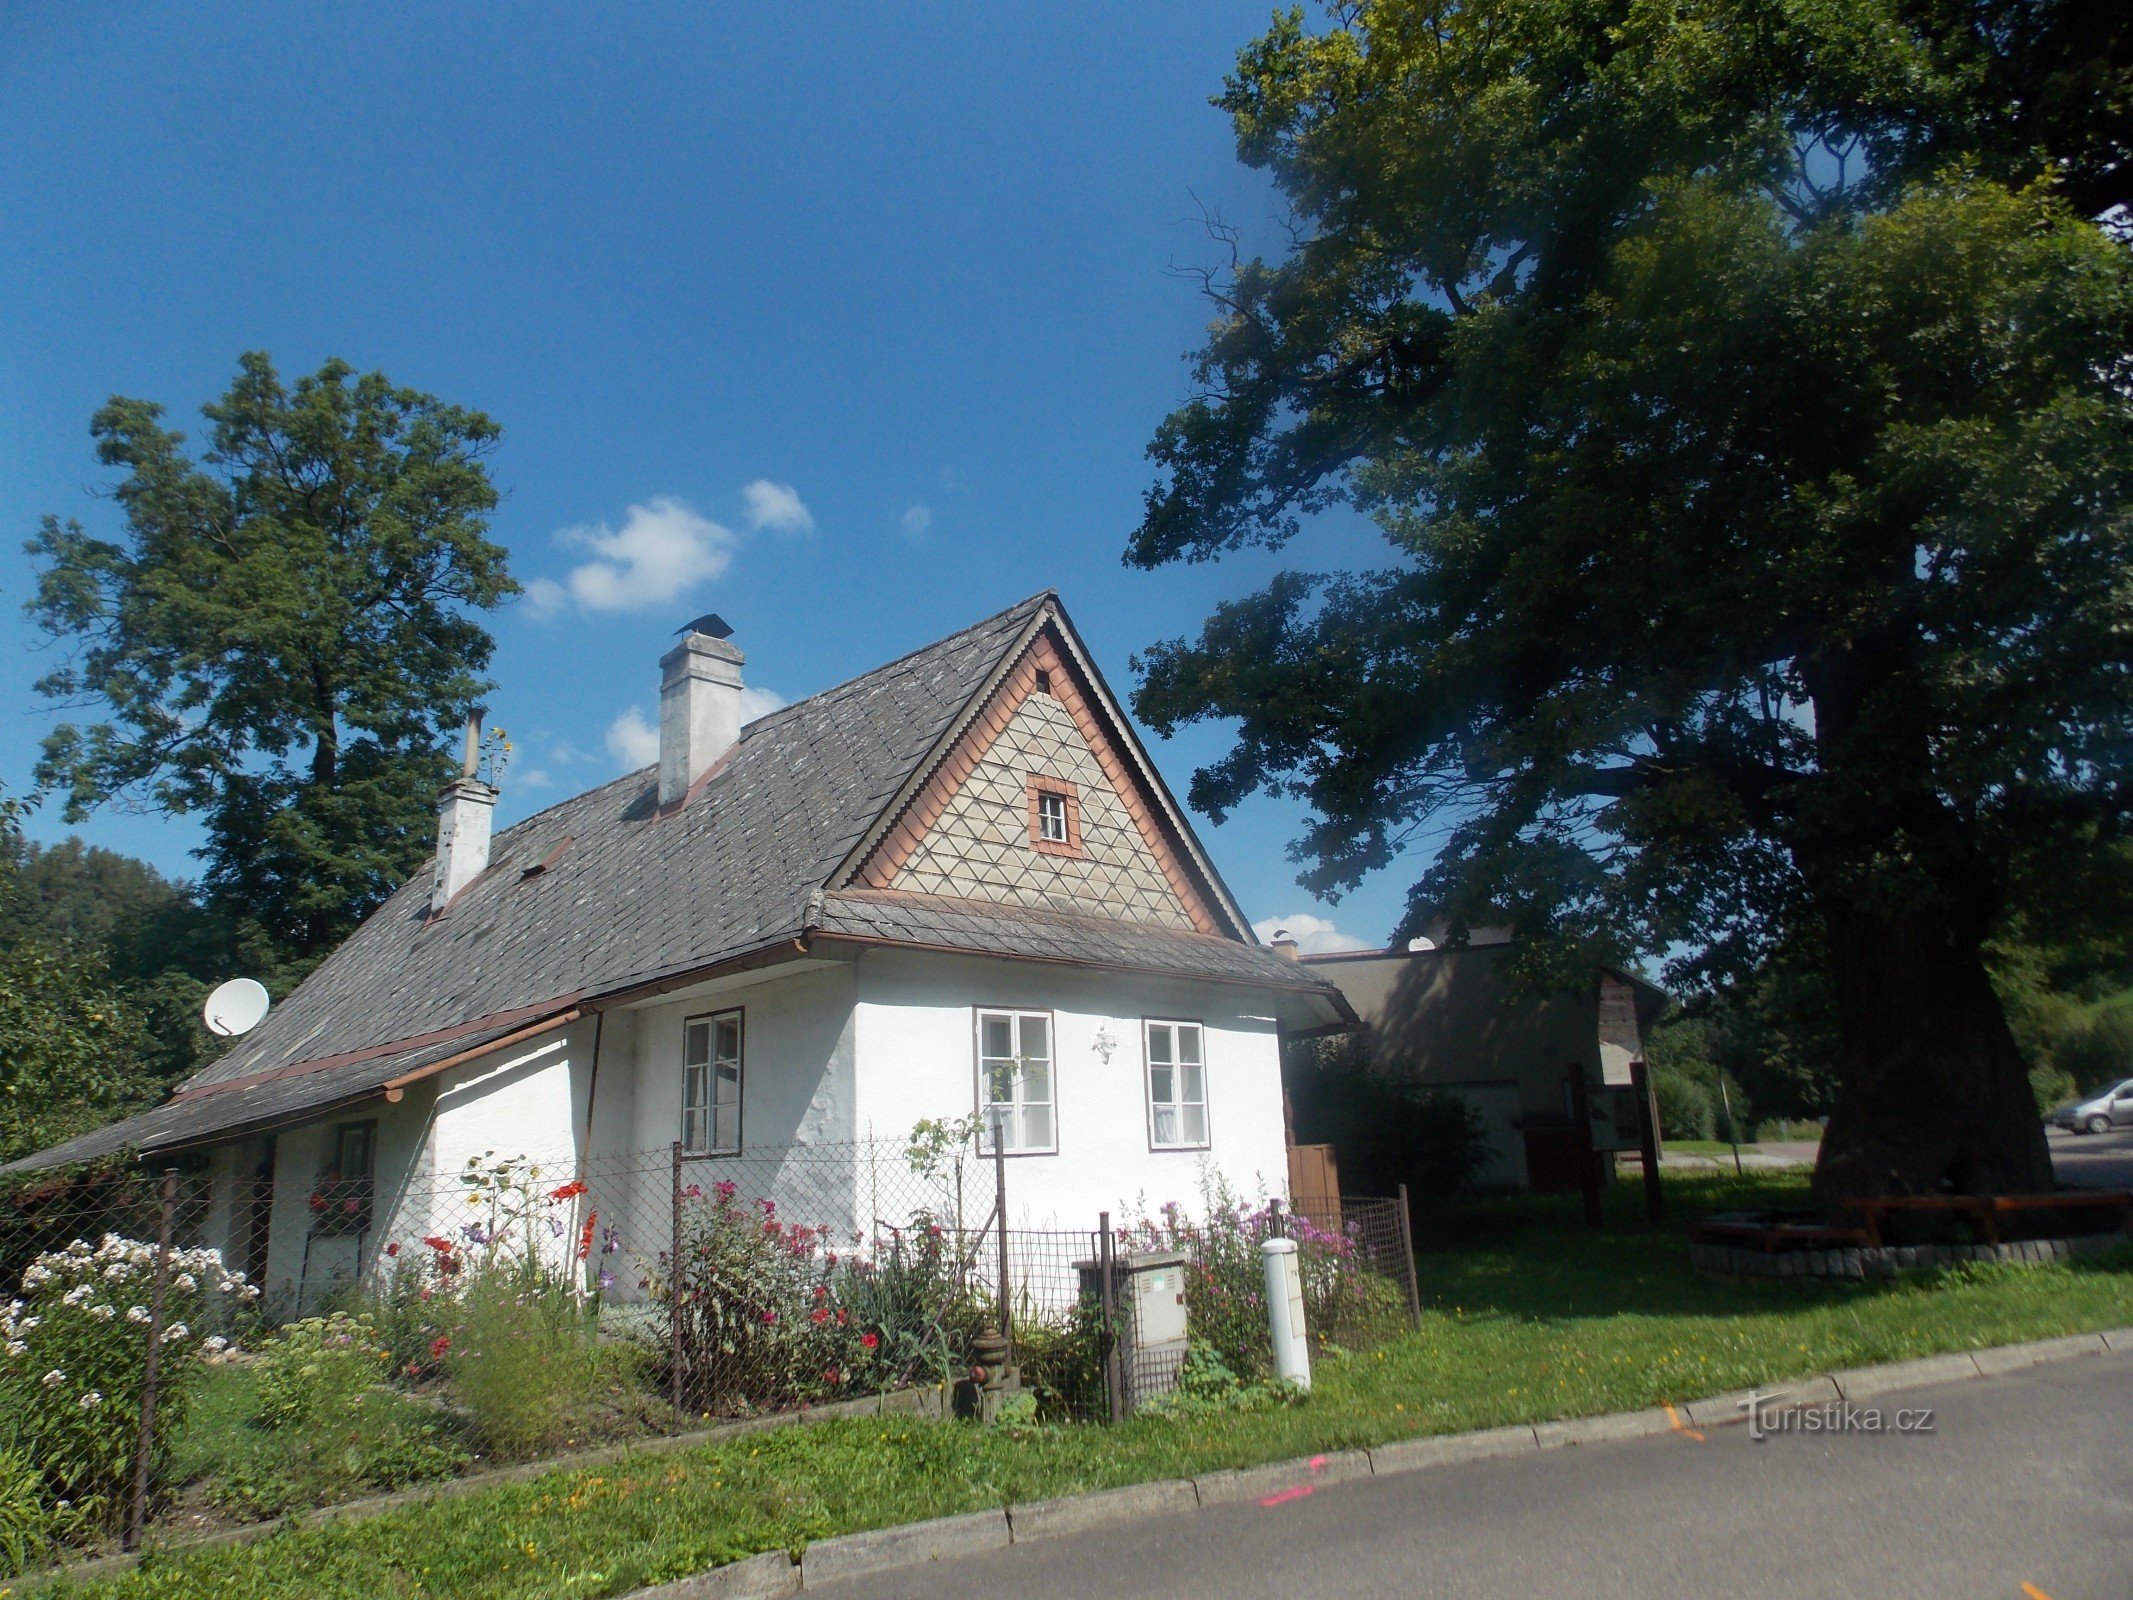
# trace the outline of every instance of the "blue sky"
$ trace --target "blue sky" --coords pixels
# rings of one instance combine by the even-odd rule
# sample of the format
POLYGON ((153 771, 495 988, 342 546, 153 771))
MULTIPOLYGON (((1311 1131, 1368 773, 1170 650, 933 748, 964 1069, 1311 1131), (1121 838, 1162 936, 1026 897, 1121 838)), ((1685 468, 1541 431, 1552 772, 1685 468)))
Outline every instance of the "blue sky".
MULTIPOLYGON (((1210 260, 1202 203, 1273 249, 1274 196, 1235 161, 1225 118, 1208 104, 1238 47, 1266 25, 1266 0, 1184 6, 124 6, 15 0, 0 18, 0 593, 0 783, 21 794, 50 715, 29 691, 52 648, 19 614, 32 578, 20 545, 47 511, 115 532, 86 421, 112 392, 162 400, 182 425, 227 384, 241 349, 266 348, 290 377, 334 354, 495 417, 505 438, 490 467, 505 496, 493 527, 530 595, 496 618, 494 717, 518 744, 501 818, 508 821, 619 771, 655 710, 656 660, 677 624, 709 608, 733 621, 752 685, 788 700, 829 686, 1049 585, 1057 587, 1121 696, 1135 649, 1195 627, 1213 601, 1257 587, 1271 567, 1262 555, 1144 575, 1118 559, 1152 473, 1143 451, 1157 421, 1184 395, 1205 306, 1173 266, 1210 260)), ((1301 814, 1266 798, 1202 836, 1254 918, 1320 917, 1375 943, 1397 918, 1411 861, 1330 909, 1305 897, 1282 850, 1301 814)), ((101 815, 80 832, 185 875, 196 830, 161 817, 101 815)), ((1351 524, 1320 526, 1290 558, 1321 569, 1370 557, 1371 536, 1351 524)), ((1212 727, 1152 747, 1176 789, 1226 742, 1212 727)), ((30 823, 41 838, 68 831, 48 812, 30 823)))

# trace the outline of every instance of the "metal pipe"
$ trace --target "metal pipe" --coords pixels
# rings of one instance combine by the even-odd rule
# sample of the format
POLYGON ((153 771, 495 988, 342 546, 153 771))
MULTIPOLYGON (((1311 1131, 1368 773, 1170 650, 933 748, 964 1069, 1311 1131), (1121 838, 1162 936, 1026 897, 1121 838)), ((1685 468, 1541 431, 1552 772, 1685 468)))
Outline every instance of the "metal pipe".
POLYGON ((157 1246, 154 1263, 132 1495, 122 1543, 128 1552, 136 1548, 147 1519, 151 1483, 160 1359, 169 1277, 169 1260, 178 1174, 176 1168, 166 1168, 161 1179, 157 1246))

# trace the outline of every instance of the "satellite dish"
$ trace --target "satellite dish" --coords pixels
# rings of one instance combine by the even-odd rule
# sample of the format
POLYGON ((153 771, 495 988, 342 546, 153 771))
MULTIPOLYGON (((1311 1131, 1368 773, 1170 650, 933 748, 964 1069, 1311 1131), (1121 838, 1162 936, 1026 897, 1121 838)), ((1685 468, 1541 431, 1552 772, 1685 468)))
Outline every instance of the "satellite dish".
POLYGON ((248 978, 237 978, 220 984, 209 996, 204 1007, 204 1021, 209 1031, 219 1036, 230 1037, 244 1034, 257 1026, 267 1013, 270 1003, 268 992, 258 981, 248 978))

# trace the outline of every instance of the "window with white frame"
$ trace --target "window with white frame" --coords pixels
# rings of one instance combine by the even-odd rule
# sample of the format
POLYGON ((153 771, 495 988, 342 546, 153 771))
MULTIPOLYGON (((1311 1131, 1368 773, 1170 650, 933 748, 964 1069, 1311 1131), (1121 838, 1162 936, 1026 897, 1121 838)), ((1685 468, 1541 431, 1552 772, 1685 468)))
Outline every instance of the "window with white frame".
POLYGON ((1037 797, 1039 836, 1042 841, 1064 844, 1069 840, 1067 798, 1063 793, 1041 791, 1037 797))
POLYGON ((686 1020, 684 1024, 682 1138, 684 1151, 691 1154, 735 1154, 741 1149, 741 1095, 743 1064, 743 1013, 739 1009, 686 1020))
POLYGON ((1056 1138, 1051 1017, 1049 1013, 982 1009, 976 1013, 978 1068, 978 1108, 981 1124, 981 1148, 990 1153, 995 1125, 1000 1128, 1003 1147, 1008 1154, 1053 1153, 1056 1149, 1056 1138))
POLYGON ((1151 1144, 1158 1149, 1205 1149, 1209 1142, 1203 1028, 1193 1021, 1146 1021, 1145 1034, 1151 1144))

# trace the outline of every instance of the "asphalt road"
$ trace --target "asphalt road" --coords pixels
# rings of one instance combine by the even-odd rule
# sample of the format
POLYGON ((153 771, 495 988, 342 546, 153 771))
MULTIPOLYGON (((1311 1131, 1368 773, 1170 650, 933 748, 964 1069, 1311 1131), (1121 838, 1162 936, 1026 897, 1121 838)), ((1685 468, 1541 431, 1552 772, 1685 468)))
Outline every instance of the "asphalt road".
POLYGON ((2133 1189, 2133 1127, 2115 1129, 2103 1135, 2076 1134, 2054 1128, 2046 1130, 2056 1175, 2064 1185, 2094 1188, 2133 1189))
POLYGON ((1872 1597, 1876 1600, 2126 1600, 2133 1592, 2133 1355, 2109 1354, 1884 1398, 1870 1405, 1935 1408, 1931 1435, 1784 1436, 1753 1443, 1743 1427, 1577 1448, 1336 1485, 1281 1504, 1226 1507, 931 1564, 808 1592, 874 1599, 996 1600, 1004 1594, 1041 1600, 1239 1600, 1350 1596, 1597 1600, 1872 1597))

